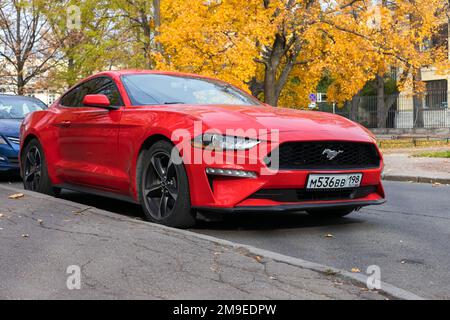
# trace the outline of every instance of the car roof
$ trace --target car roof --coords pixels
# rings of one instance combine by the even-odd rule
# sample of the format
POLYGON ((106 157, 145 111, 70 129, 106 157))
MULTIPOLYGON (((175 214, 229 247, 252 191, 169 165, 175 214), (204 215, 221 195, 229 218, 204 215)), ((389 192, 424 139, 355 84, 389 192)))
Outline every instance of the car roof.
POLYGON ((124 75, 141 74, 149 74, 170 75, 178 76, 195 77, 199 78, 210 79, 220 81, 220 80, 205 76, 197 74, 171 71, 153 70, 137 69, 124 69, 126 70, 121 70, 105 71, 97 73, 89 77, 90 78, 103 75, 108 76, 113 76, 119 77, 124 75))
POLYGON ((17 95, 11 94, 0 94, 0 98, 4 97, 9 98, 15 98, 13 97, 22 98, 34 100, 38 100, 40 99, 30 96, 17 95))
POLYGON ((41 103, 46 106, 48 105, 41 100, 35 97, 29 96, 18 95, 10 94, 0 94, 0 99, 3 98, 15 98, 26 99, 32 101, 32 100, 37 101, 41 103))

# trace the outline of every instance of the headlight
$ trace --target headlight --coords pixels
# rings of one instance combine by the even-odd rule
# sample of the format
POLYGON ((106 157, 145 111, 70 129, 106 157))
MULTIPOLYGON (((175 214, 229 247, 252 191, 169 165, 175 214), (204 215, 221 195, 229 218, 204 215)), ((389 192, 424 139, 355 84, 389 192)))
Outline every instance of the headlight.
POLYGON ((5 140, 5 139, 0 136, 0 145, 5 144, 5 145, 8 144, 5 140))
POLYGON ((202 135, 195 138, 192 143, 194 147, 203 148, 213 149, 218 150, 247 150, 253 148, 261 142, 258 140, 244 137, 228 136, 212 133, 207 133, 202 135))

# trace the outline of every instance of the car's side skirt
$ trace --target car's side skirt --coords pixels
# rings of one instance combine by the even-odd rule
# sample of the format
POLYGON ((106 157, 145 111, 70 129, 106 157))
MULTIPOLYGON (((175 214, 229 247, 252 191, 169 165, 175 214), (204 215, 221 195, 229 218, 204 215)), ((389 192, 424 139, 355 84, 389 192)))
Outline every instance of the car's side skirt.
POLYGON ((54 185, 54 187, 70 190, 78 192, 90 194, 114 199, 129 202, 134 204, 138 204, 140 203, 132 198, 132 197, 117 193, 98 189, 89 187, 70 184, 64 183, 66 184, 62 184, 54 185))

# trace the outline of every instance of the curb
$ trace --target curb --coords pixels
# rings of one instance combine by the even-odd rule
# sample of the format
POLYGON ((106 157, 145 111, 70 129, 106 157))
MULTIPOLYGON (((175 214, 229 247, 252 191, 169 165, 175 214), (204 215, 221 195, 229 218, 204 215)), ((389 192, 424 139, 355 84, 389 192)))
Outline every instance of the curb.
MULTIPOLYGON (((148 224, 156 228, 188 237, 193 237, 235 249, 242 249, 254 255, 265 257, 277 262, 288 264, 293 266, 318 272, 324 274, 334 273, 339 276, 366 286, 368 277, 363 274, 352 273, 345 270, 335 268, 293 257, 288 256, 263 249, 218 238, 193 232, 187 230, 177 229, 144 221, 134 219, 107 211, 80 204, 67 200, 56 198, 46 195, 16 188, 10 186, 0 185, 0 188, 16 193, 22 193, 31 197, 48 200, 82 210, 89 210, 89 212, 128 222, 143 224, 148 224)), ((426 299, 413 293, 381 281, 381 289, 380 291, 396 299, 407 300, 424 300, 426 299)))
POLYGON ((434 183, 445 184, 449 184, 450 186, 450 179, 446 178, 424 177, 420 176, 416 176, 398 175, 383 174, 382 177, 383 180, 388 181, 408 182, 423 183, 436 184, 434 183))

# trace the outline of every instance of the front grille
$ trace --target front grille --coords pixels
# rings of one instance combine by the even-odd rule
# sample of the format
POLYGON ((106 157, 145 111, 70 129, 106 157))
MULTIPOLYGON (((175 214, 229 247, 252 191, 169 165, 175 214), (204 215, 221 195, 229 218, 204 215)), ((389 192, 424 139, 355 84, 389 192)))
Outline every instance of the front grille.
POLYGON ((281 144, 277 149, 266 157, 266 164, 270 167, 276 167, 277 150, 279 161, 279 169, 289 170, 316 169, 332 170, 337 169, 353 169, 376 168, 380 166, 380 158, 375 145, 368 143, 338 142, 330 141, 318 141, 316 142, 289 142, 281 144), (330 152, 337 152, 337 155, 331 159, 327 158, 330 152))
POLYGON ((348 189, 311 190, 301 189, 262 189, 250 196, 250 199, 262 199, 271 200, 279 202, 291 202, 314 201, 324 201, 351 200, 364 198, 373 193, 376 192, 377 186, 365 186, 361 187, 348 189))
POLYGON ((16 137, 7 137, 8 140, 12 143, 16 144, 20 144, 20 139, 16 137))

